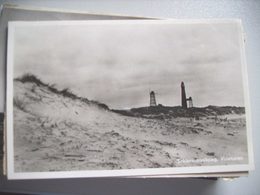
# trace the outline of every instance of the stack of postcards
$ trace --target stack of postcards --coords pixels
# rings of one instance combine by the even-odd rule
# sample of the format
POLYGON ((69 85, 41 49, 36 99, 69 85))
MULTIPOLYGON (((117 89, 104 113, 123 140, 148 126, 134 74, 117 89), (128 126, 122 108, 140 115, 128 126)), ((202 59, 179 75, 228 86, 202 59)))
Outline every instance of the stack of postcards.
POLYGON ((252 146, 250 109, 245 52, 245 41, 241 21, 237 19, 215 19, 191 20, 146 18, 140 17, 83 13, 68 11, 3 6, 1 12, 1 84, 1 110, 4 114, 4 151, 3 170, 9 179, 67 178, 90 177, 226 177, 230 178, 244 176, 254 168, 252 146))

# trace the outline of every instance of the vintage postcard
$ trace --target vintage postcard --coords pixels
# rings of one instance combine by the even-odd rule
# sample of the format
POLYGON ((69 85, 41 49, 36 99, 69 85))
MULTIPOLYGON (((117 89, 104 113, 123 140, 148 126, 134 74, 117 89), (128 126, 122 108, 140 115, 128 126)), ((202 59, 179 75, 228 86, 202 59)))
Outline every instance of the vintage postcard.
POLYGON ((122 20, 106 21, 56 21, 34 22, 10 22, 8 27, 7 92, 7 148, 8 178, 13 179, 81 177, 140 176, 171 174, 190 174, 247 171, 253 169, 253 163, 248 89, 242 25, 238 20, 122 20))

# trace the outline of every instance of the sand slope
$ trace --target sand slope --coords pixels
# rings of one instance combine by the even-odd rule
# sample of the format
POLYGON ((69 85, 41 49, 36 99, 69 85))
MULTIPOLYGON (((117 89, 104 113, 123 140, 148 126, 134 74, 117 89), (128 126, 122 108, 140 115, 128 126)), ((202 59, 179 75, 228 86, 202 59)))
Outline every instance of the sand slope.
POLYGON ((99 169, 113 169, 146 168, 206 165, 237 164, 247 163, 247 150, 245 118, 244 114, 232 114, 217 116, 200 117, 199 121, 188 117, 175 117, 162 119, 135 117, 127 116, 113 112, 93 102, 65 96, 52 91, 45 85, 32 82, 23 82, 15 80, 14 85, 14 146, 15 172, 44 171, 88 170, 99 169), (224 156, 230 159, 222 160, 224 156))

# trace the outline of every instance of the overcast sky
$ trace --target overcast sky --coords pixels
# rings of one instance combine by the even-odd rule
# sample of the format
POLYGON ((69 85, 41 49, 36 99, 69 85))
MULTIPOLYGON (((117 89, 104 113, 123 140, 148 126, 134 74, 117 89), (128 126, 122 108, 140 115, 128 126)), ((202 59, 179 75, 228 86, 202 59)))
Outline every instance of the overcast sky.
POLYGON ((159 21, 155 24, 147 23, 130 24, 126 22, 100 24, 93 22, 89 23, 60 25, 51 23, 47 25, 38 25, 34 23, 16 26, 14 40, 14 76, 18 77, 26 73, 31 73, 36 75, 44 82, 57 85, 58 89, 68 87, 77 95, 102 102, 115 109, 136 107, 149 105, 149 90, 155 91, 157 103, 172 106, 181 105, 180 90, 181 80, 185 83, 187 97, 192 96, 195 106, 220 105, 218 106, 229 105, 244 106, 243 94, 239 38, 240 30, 238 23, 191 24, 171 23, 164 24, 159 21))

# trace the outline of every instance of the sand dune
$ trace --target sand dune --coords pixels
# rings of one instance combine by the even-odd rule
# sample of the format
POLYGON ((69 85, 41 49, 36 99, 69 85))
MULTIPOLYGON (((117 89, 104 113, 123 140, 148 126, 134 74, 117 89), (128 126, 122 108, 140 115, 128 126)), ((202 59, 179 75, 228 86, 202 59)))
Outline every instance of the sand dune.
POLYGON ((111 169, 152 168, 163 167, 172 167, 206 165, 241 164, 247 162, 246 123, 244 114, 231 113, 224 115, 204 116, 196 120, 191 117, 179 117, 149 118, 128 116, 114 112, 95 102, 84 99, 69 97, 52 91, 48 86, 33 82, 22 82, 15 79, 14 84, 14 147, 15 171, 20 172, 47 171, 88 170, 111 169))

